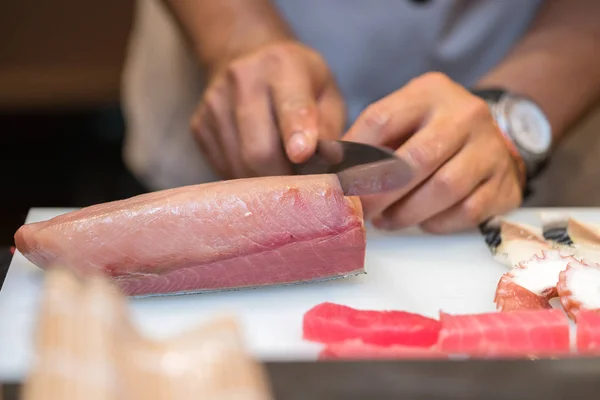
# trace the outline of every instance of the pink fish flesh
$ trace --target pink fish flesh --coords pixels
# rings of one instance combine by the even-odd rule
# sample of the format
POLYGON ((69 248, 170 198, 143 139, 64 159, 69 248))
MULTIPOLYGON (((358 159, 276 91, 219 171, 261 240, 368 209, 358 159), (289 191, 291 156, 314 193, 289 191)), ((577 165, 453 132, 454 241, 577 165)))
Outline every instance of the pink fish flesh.
POLYGON ((124 200, 96 205, 58 216, 47 221, 24 225, 15 234, 16 248, 34 264, 44 269, 56 264, 67 265, 80 271, 100 271, 112 277, 126 295, 133 296, 188 293, 296 283, 342 277, 364 272, 366 239, 361 202, 357 197, 345 197, 335 175, 264 177, 211 183, 149 193, 124 200))

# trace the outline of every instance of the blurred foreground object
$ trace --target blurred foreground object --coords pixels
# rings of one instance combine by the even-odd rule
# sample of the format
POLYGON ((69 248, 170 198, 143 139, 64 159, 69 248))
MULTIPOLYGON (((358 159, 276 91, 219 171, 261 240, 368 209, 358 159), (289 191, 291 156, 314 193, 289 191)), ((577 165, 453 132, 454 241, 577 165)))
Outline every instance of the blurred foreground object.
POLYGON ((236 399, 271 400, 267 379, 262 367, 245 352, 237 324, 233 319, 222 318, 165 341, 157 342, 146 339, 135 328, 129 318, 126 299, 109 281, 102 277, 92 277, 82 281, 67 269, 54 268, 47 273, 34 345, 36 360, 26 382, 22 398, 26 400, 49 399, 73 400, 78 399, 100 400, 107 399, 236 399))

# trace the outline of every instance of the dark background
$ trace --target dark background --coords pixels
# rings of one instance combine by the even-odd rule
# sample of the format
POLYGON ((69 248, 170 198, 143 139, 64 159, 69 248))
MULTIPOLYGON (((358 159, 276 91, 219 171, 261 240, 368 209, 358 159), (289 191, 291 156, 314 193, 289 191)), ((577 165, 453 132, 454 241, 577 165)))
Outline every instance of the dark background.
POLYGON ((120 73, 133 11, 133 0, 105 0, 101 2, 83 2, 75 0, 54 0, 50 2, 21 0, 0 2, 0 128, 0 247, 12 245, 14 232, 23 222, 29 208, 35 206, 77 207, 134 195, 143 190, 127 172, 121 160, 121 146, 124 130, 124 124, 119 106, 120 73))

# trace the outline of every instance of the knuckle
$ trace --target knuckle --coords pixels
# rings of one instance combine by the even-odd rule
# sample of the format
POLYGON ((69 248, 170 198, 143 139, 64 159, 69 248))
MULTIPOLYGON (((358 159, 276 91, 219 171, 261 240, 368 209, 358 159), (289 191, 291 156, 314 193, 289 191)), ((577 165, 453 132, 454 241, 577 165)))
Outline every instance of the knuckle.
POLYGON ((468 101, 463 102, 453 113, 445 116, 442 120, 444 125, 454 127, 456 131, 465 132, 473 132, 478 133, 487 132, 487 129, 481 130, 479 129, 473 130, 474 122, 477 121, 481 121, 487 118, 491 123, 493 120, 487 104, 484 100, 474 96, 471 96, 468 101))
POLYGON ((428 72, 423 75, 423 79, 427 81, 432 84, 445 84, 451 82, 451 80, 448 75, 442 72, 436 71, 432 71, 428 72))
POLYGON ((271 45, 265 53, 265 60, 269 66, 279 66, 284 63, 288 60, 291 54, 291 48, 289 44, 285 43, 276 43, 278 44, 271 45))
POLYGON ((310 110, 310 101, 306 97, 302 96, 291 96, 282 100, 281 105, 281 109, 284 111, 292 111, 296 114, 301 116, 305 116, 309 114, 310 110))
POLYGON ((208 90, 205 94, 203 99, 202 116, 206 117, 206 115, 211 114, 214 116, 219 108, 221 103, 221 95, 216 87, 208 90))
POLYGON ((362 117, 363 123, 366 129, 377 131, 383 131, 391 118, 391 114, 388 109, 380 104, 375 103, 367 107, 364 112, 362 117))
POLYGON ((447 198, 455 198, 455 193, 459 191, 460 180, 456 175, 447 172, 441 171, 435 175, 433 179, 434 191, 436 194, 436 196, 441 196, 447 198))
POLYGON ((469 100, 464 106, 464 112, 466 117, 470 119, 490 118, 491 122, 491 113, 488 104, 482 99, 478 97, 473 95, 469 100))
POLYGON ((434 164, 436 159, 436 154, 434 146, 411 146, 406 150, 407 154, 407 159, 411 165, 418 170, 428 170, 430 166, 434 164))
POLYGON ((462 205, 464 216, 467 222, 471 225, 476 225, 483 221, 482 220, 484 215, 484 211, 483 206, 480 202, 472 198, 468 198, 462 205))
POLYGON ((429 88, 438 88, 442 86, 446 85, 452 82, 448 75, 438 71, 432 71, 423 74, 413 79, 412 82, 417 85, 422 87, 429 88))
POLYGON ((232 82, 234 85, 238 85, 250 78, 254 74, 253 70, 255 69, 256 62, 251 58, 242 58, 232 61, 228 66, 226 72, 228 81, 232 82))

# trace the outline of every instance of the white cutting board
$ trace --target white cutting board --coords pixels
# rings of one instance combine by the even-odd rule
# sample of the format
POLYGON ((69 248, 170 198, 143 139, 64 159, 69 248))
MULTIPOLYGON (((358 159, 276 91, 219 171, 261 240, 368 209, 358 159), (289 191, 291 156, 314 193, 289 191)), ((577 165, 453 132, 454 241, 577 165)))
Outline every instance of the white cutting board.
MULTIPOLYGON (((160 297, 130 300, 133 317, 145 334, 159 338, 180 332, 224 312, 233 312, 238 316, 244 331, 247 347, 262 360, 314 359, 321 346, 302 341, 302 316, 306 310, 326 300, 360 308, 379 309, 402 309, 437 318, 440 309, 450 313, 481 313, 495 310, 493 297, 498 280, 507 269, 493 260, 479 232, 448 236, 425 235, 415 230, 389 234, 369 229, 367 242, 366 275, 346 279, 310 284, 195 295, 160 297)), ((31 339, 35 326, 43 272, 16 252, 0 294, 0 381, 19 379, 25 375, 32 358, 31 339)), ((576 209, 555 209, 592 222, 600 223, 600 208, 576 209)), ((30 211, 27 222, 44 220, 71 210, 61 209, 36 208, 30 211)), ((537 225, 537 216, 541 209, 522 209, 508 216, 512 220, 537 225)))

